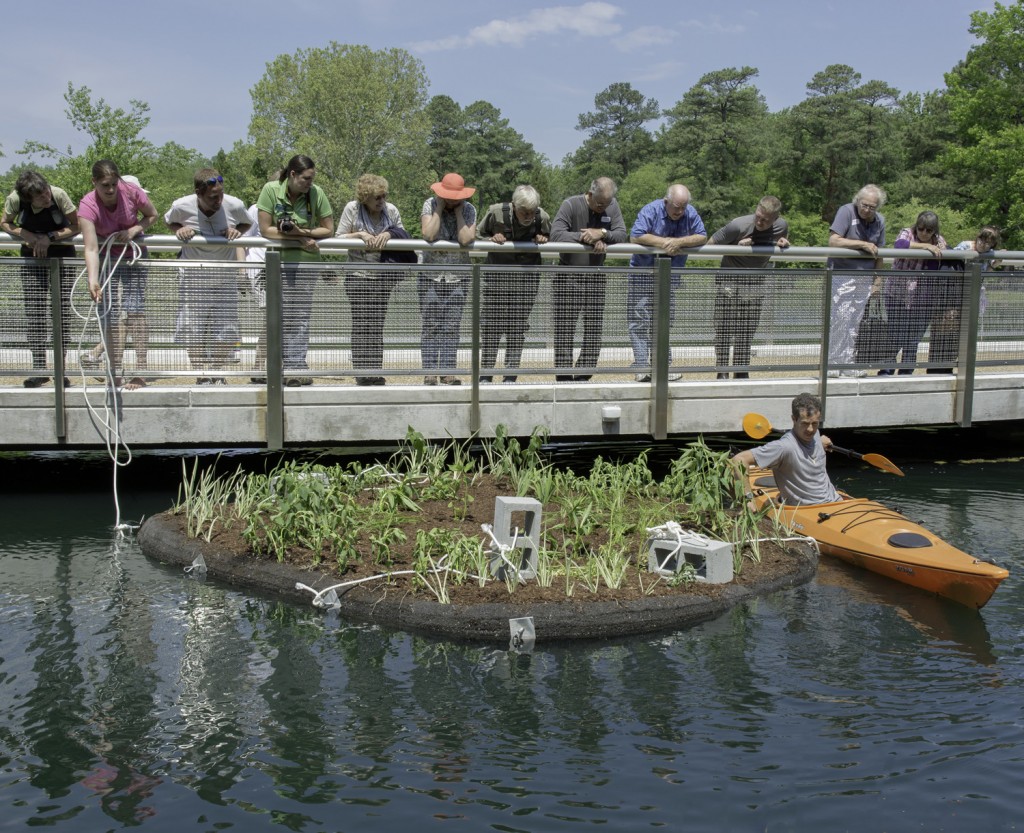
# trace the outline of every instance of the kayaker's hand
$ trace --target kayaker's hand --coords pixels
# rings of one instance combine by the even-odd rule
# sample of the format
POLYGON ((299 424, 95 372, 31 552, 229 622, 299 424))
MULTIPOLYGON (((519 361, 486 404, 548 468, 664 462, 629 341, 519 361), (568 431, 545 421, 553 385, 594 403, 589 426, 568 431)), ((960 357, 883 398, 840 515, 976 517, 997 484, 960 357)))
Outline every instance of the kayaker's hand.
POLYGON ((826 452, 831 451, 833 443, 830 438, 825 435, 821 435, 820 440, 821 438, 822 445, 826 452))

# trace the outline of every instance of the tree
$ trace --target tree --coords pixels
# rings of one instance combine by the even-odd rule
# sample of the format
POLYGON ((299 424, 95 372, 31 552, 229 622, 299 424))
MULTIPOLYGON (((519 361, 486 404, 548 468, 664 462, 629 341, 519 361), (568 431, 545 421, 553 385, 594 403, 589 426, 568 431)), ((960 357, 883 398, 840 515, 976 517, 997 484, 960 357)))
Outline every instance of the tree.
POLYGON ((896 121, 892 112, 899 95, 898 90, 880 81, 871 81, 861 85, 861 75, 847 65, 833 64, 815 75, 807 85, 807 99, 786 112, 783 121, 785 143, 776 150, 775 164, 783 171, 789 193, 782 195, 784 202, 802 210, 819 212, 822 219, 831 219, 836 209, 860 187, 869 182, 879 182, 899 172, 899 154, 893 138, 896 121))
POLYGON ((706 224, 717 227, 738 214, 748 213, 763 195, 764 183, 759 161, 763 158, 764 133, 767 120, 767 104, 752 80, 759 74, 757 69, 746 66, 739 68, 727 68, 704 74, 672 109, 664 112, 670 123, 658 133, 656 154, 670 166, 672 180, 687 184, 706 224))
POLYGON ((459 147, 464 125, 464 118, 461 106, 447 95, 438 95, 431 98, 425 110, 430 124, 429 136, 427 141, 430 153, 431 167, 438 178, 448 172, 459 170, 459 147))
POLYGON ((429 183, 428 118, 425 110, 427 81, 422 63, 403 49, 372 50, 363 45, 345 45, 332 42, 326 48, 302 49, 291 55, 281 55, 269 64, 264 75, 251 90, 253 113, 248 132, 258 154, 285 162, 295 153, 307 154, 316 162, 319 183, 337 208, 353 195, 355 180, 363 173, 377 173, 389 179, 393 193, 405 200, 420 196, 429 183))
POLYGON ((1008 6, 996 2, 992 13, 979 11, 972 13, 969 31, 981 41, 970 49, 965 59, 946 75, 947 95, 950 116, 957 128, 961 144, 948 150, 943 158, 965 182, 964 193, 968 213, 978 225, 993 223, 1002 226, 1017 246, 1024 237, 1024 111, 1024 4, 1019 1, 1008 6))
POLYGON ((484 211, 490 204, 511 198, 512 192, 517 184, 529 180, 539 160, 533 146, 502 117, 499 109, 485 101, 476 101, 463 110, 463 125, 461 133, 461 158, 459 170, 469 184, 477 188, 478 206, 484 211))
POLYGON ((595 111, 579 115, 577 129, 590 135, 568 161, 582 173, 588 181, 598 176, 608 176, 621 180, 634 168, 649 160, 654 144, 653 136, 643 125, 660 116, 660 109, 656 99, 646 98, 625 81, 612 84, 595 96, 595 111))
POLYGON ((70 81, 64 96, 66 106, 65 113, 74 128, 90 137, 90 144, 82 154, 75 155, 69 145, 64 151, 46 143, 28 140, 17 153, 30 156, 37 155, 56 160, 54 168, 56 178, 69 193, 80 195, 91 189, 91 165, 98 160, 109 159, 115 162, 123 173, 133 173, 141 170, 146 160, 154 151, 154 145, 141 135, 150 122, 148 103, 130 99, 130 109, 114 108, 101 98, 93 102, 91 88, 84 86, 76 88, 70 81))

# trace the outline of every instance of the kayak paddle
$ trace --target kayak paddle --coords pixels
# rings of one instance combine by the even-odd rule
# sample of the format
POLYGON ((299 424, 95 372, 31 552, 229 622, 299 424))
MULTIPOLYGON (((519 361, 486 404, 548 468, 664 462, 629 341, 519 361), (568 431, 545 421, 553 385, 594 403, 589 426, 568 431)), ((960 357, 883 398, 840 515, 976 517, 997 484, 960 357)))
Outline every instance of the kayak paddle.
MULTIPOLYGON (((833 443, 831 450, 851 458, 860 460, 883 471, 900 476, 905 476, 902 470, 883 455, 872 453, 862 454, 855 451, 837 446, 833 443)), ((748 413, 743 418, 742 423, 744 432, 753 439, 762 439, 774 431, 770 422, 765 416, 755 413, 748 413)))

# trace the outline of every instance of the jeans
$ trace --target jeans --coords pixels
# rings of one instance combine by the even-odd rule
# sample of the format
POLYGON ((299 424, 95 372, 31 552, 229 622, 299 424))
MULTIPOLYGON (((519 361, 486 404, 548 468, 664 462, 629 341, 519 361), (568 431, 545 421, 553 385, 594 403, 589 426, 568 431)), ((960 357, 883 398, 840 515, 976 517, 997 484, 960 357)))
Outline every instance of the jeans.
POLYGON ((312 270, 301 270, 295 263, 282 263, 282 348, 284 369, 308 370, 307 357, 313 296, 318 274, 312 270))
POLYGON ((437 281, 421 275, 417 280, 417 285, 422 322, 421 329, 421 349, 422 365, 425 370, 454 370, 457 365, 457 353, 463 309, 466 301, 469 279, 463 279, 453 282, 437 281))
MULTIPOLYGON (((629 274, 627 281, 626 309, 627 313, 627 328, 632 347, 634 358, 633 367, 646 369, 651 367, 651 346, 653 338, 654 290, 652 274, 629 274)), ((670 298, 670 322, 675 320, 675 289, 679 283, 678 279, 673 277, 670 298)))

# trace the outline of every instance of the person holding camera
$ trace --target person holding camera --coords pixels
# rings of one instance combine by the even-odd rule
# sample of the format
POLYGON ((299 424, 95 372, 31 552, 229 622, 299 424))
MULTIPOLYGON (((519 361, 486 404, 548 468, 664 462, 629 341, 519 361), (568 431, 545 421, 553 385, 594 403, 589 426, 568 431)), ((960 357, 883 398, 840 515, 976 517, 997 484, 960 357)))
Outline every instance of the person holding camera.
MULTIPOLYGON (((314 184, 315 164, 308 156, 296 155, 289 160, 278 180, 269 182, 263 188, 257 202, 260 235, 269 240, 280 241, 282 261, 282 308, 283 362, 285 370, 308 370, 307 356, 314 287, 318 272, 309 265, 321 261, 318 241, 333 236, 334 228, 333 212, 326 193, 314 184)), ((312 379, 304 376, 289 376, 283 381, 286 386, 312 385, 312 379)))

